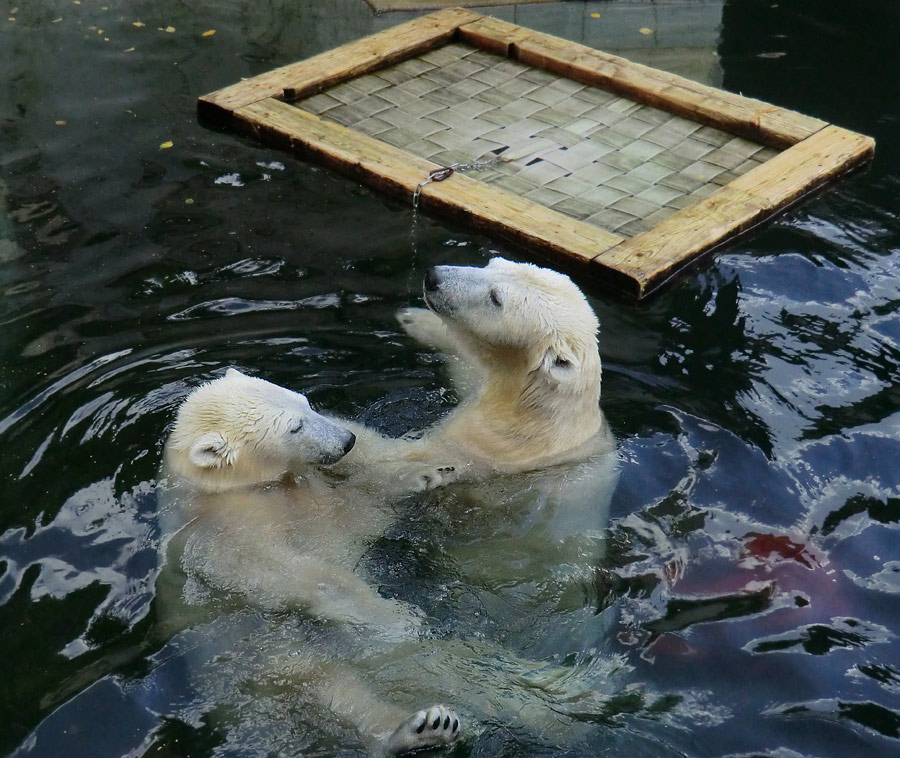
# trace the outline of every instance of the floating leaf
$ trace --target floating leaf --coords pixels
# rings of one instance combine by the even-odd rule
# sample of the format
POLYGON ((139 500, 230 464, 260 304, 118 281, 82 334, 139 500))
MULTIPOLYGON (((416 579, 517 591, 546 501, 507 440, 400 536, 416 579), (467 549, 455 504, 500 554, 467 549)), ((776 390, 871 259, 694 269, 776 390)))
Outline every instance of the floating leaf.
POLYGON ((214 35, 216 31, 215 29, 211 29, 204 32, 203 32, 201 36, 205 37, 209 37, 214 35))
POLYGON ((190 205, 194 203, 194 199, 192 198, 188 198, 186 199, 185 200, 185 204, 190 205))
POLYGON ((136 49, 133 47, 131 47, 124 50, 123 51, 123 52, 128 53, 132 52, 136 49))
POLYGON ((63 126, 67 124, 68 123, 64 120, 57 120, 56 119, 55 124, 59 126, 63 126))
POLYGON ((173 33, 177 30, 172 26, 168 26, 163 30, 167 33, 173 33))
POLYGON ((133 26, 139 28, 143 27, 145 26, 144 22, 136 21, 131 23, 133 26))
POLYGON ((602 14, 594 12, 596 13, 591 13, 590 16, 592 18, 601 18, 601 15, 602 14))
POLYGON ((159 145, 160 149, 168 149, 173 147, 173 142, 171 140, 163 142, 159 145))
POLYGON ((643 35, 650 35, 654 32, 651 28, 644 27, 638 30, 643 35))

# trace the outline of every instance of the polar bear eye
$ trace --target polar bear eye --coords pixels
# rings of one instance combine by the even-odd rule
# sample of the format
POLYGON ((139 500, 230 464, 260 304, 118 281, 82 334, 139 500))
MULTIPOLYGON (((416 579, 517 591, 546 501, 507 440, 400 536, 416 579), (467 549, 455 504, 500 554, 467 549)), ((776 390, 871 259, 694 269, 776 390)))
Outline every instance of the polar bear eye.
POLYGON ((496 288, 490 288, 490 299, 492 303, 495 307, 502 307, 502 300, 501 296, 499 292, 496 288))
POLYGON ((300 432, 303 428, 303 423, 302 419, 297 419, 293 421, 289 430, 291 434, 295 434, 300 432))
POLYGON ((560 368, 568 368, 572 365, 570 361, 566 359, 561 357, 557 357, 554 362, 554 366, 560 368))

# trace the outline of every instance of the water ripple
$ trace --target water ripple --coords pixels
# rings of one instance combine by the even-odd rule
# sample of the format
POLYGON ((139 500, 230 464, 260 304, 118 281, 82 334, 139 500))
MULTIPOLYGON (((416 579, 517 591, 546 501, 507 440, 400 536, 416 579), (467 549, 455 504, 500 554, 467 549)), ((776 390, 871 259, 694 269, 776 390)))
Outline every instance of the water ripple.
POLYGON ((169 321, 183 321, 220 316, 234 316, 248 313, 274 311, 289 311, 305 309, 316 309, 335 308, 341 306, 341 296, 335 293, 311 296, 300 300, 271 300, 259 301, 233 297, 204 302, 167 316, 169 321))

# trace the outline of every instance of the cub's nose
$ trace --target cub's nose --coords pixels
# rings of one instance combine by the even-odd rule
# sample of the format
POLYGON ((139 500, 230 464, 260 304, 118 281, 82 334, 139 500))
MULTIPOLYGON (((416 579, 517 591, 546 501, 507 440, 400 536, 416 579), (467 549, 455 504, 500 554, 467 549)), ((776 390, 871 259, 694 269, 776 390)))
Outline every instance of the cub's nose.
POLYGON ((343 451, 345 455, 350 452, 353 448, 356 441, 356 437, 354 433, 350 433, 347 441, 344 446, 343 451))
POLYGON ((424 279, 424 288, 426 292, 433 292, 437 291, 440 285, 440 275, 438 272, 438 267, 431 267, 426 271, 424 279))

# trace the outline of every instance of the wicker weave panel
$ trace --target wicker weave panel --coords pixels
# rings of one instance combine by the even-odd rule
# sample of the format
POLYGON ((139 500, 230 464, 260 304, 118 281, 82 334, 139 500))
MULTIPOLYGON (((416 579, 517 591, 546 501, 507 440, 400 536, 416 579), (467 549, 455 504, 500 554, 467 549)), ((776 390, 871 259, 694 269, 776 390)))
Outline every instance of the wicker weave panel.
POLYGON ((347 126, 442 165, 478 162, 503 157, 472 176, 577 219, 628 237, 638 234, 774 156, 776 151, 727 133, 605 91, 460 44, 450 44, 369 75, 359 77, 296 103, 297 107, 331 121, 347 126))

